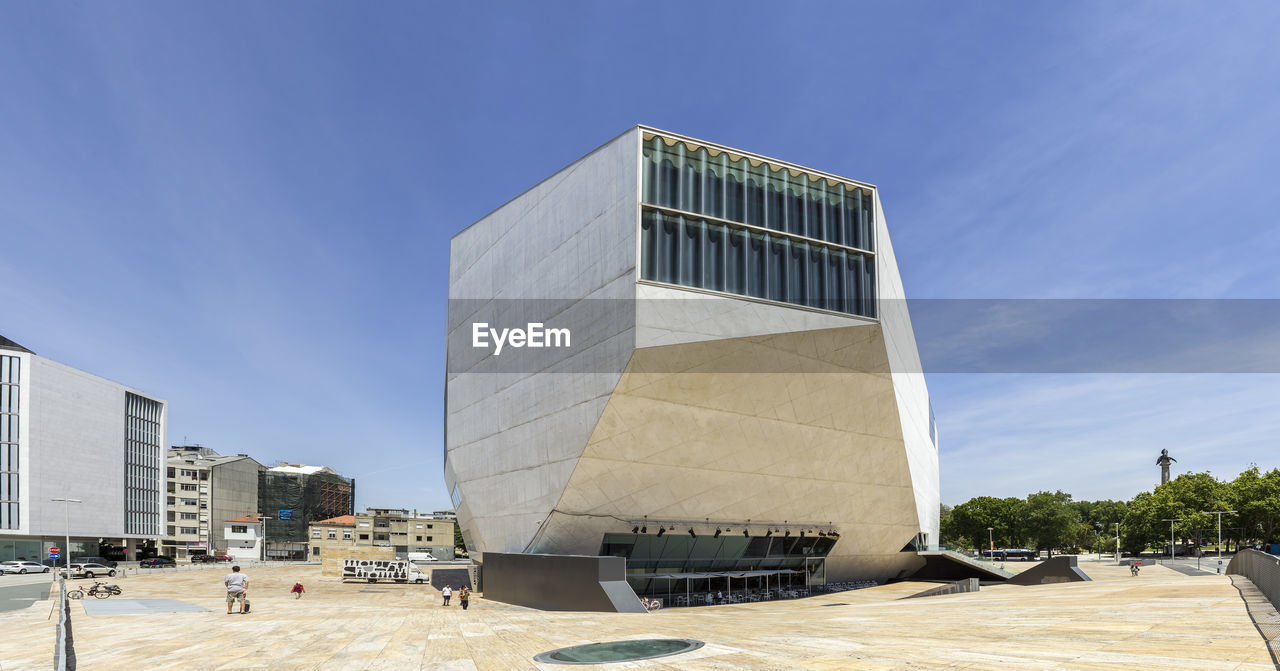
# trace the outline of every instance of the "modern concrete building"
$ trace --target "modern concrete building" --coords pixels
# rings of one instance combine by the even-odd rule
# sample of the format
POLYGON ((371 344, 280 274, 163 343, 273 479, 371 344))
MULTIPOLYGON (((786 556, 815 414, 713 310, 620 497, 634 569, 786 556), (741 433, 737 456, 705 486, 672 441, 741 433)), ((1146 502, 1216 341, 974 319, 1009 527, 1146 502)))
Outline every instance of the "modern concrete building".
POLYGON ((210 448, 199 446, 173 446, 167 452, 167 515, 165 535, 161 544, 161 554, 179 559, 188 558, 192 555, 228 550, 222 520, 241 517, 258 511, 259 472, 266 467, 244 454, 222 456, 210 448))
POLYGON ((40 356, 5 338, 0 338, 0 560, 46 558, 51 547, 75 555, 97 555, 111 548, 127 559, 152 550, 163 532, 163 447, 166 433, 167 403, 151 395, 40 356), (50 500, 57 498, 77 499, 70 503, 50 500))
POLYGON ((474 223, 451 240, 444 475, 470 555, 482 563, 484 552, 625 556, 629 583, 640 593, 657 591, 682 574, 743 572, 811 581, 894 578, 925 564, 915 551, 937 542, 939 506, 937 434, 886 220, 875 185, 640 125, 613 139, 474 223))

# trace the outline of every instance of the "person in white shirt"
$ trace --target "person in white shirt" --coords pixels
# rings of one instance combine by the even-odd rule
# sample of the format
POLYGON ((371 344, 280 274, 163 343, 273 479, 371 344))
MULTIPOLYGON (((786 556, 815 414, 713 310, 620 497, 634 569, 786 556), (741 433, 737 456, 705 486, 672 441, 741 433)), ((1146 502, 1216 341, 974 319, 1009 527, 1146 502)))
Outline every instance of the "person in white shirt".
POLYGON ((452 594, 452 590, 451 585, 446 585, 442 591, 443 602, 443 606, 448 606, 452 594))
POLYGON ((239 602, 239 612, 243 614, 249 579, 246 575, 240 572, 240 566, 232 566, 232 573, 228 574, 224 577, 224 582, 227 592, 227 613, 231 615, 233 603, 239 602))

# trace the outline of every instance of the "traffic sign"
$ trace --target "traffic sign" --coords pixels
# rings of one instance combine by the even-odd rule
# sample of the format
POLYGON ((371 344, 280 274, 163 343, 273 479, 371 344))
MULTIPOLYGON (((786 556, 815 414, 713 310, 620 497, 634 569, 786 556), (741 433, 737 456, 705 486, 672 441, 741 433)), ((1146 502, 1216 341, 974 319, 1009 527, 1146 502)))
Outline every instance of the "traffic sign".
POLYGON ((59 553, 55 552, 50 552, 48 558, 51 559, 59 559, 60 557, 59 553))
POLYGON ((51 553, 59 553, 61 550, 57 547, 50 547, 48 551, 51 553))

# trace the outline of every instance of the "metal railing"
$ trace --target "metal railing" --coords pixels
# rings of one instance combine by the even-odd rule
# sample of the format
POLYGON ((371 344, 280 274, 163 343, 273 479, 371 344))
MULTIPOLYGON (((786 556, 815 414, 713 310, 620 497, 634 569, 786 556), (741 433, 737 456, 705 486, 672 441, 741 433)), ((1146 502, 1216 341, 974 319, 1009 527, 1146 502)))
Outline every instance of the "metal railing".
POLYGON ((55 671, 76 671, 76 659, 73 642, 70 613, 70 602, 67 596, 65 579, 60 576, 56 578, 58 596, 56 600, 56 607, 58 611, 58 618, 55 637, 54 665, 55 671))
POLYGON ((1241 575, 1249 579, 1267 598, 1276 609, 1280 612, 1280 557, 1256 550, 1245 549, 1239 551, 1232 559, 1227 567, 1227 574, 1241 575))

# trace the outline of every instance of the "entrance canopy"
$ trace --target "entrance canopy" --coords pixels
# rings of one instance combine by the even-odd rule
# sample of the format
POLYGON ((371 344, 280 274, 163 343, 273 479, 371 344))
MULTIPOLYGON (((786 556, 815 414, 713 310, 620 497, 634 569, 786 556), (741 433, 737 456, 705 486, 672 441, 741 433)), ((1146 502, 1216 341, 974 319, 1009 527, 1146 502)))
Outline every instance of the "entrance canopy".
POLYGON ((775 570, 758 570, 699 572, 651 573, 628 573, 626 578, 658 578, 681 579, 718 578, 719 577, 740 578, 767 576, 781 574, 800 574, 805 572, 801 570, 783 569, 775 570))

